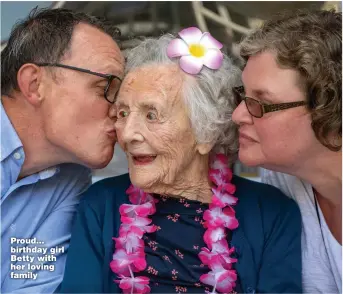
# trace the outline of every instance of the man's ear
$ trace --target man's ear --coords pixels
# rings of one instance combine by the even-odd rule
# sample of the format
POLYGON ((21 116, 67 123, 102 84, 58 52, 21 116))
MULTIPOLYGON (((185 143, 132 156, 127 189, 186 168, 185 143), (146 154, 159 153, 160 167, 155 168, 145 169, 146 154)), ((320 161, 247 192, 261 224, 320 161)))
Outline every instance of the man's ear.
POLYGON ((202 143, 200 144, 198 143, 196 148, 201 155, 204 155, 209 154, 212 149, 214 145, 213 143, 202 143))
POLYGON ((26 64, 22 65, 17 74, 17 80, 20 91, 29 103, 37 107, 42 101, 42 96, 39 90, 42 78, 42 72, 41 68, 36 65, 31 63, 26 64))

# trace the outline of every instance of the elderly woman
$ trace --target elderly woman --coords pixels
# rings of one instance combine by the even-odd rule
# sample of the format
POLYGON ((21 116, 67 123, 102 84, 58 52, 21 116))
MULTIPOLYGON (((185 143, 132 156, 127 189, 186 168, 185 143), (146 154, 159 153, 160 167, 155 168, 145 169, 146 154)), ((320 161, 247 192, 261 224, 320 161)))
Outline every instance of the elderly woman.
POLYGON ((301 293, 301 226, 300 213, 296 204, 274 187, 233 176, 228 164, 235 159, 237 141, 236 130, 231 118, 233 107, 232 87, 240 84, 240 72, 232 63, 228 57, 219 52, 220 44, 207 33, 203 34, 193 27, 179 33, 183 41, 167 34, 158 39, 147 39, 127 55, 127 73, 116 101, 117 117, 116 127, 119 143, 128 156, 129 174, 103 180, 93 185, 85 194, 79 208, 68 256, 64 280, 60 291, 67 293, 179 293, 183 292, 204 293, 209 291, 224 293, 246 292, 285 293, 301 293), (188 46, 184 44, 195 35, 200 35, 201 43, 188 46), (190 53, 185 57, 177 58, 183 52, 190 53))

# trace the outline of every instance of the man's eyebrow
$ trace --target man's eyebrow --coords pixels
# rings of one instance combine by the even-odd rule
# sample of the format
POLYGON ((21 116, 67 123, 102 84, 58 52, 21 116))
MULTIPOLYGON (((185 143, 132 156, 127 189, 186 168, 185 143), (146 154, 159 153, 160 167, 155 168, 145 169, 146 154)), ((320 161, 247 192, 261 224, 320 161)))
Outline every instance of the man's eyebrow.
POLYGON ((113 65, 106 65, 108 66, 103 66, 102 65, 101 70, 98 71, 99 73, 104 74, 114 75, 119 77, 122 78, 122 74, 119 74, 119 68, 116 69, 113 65))

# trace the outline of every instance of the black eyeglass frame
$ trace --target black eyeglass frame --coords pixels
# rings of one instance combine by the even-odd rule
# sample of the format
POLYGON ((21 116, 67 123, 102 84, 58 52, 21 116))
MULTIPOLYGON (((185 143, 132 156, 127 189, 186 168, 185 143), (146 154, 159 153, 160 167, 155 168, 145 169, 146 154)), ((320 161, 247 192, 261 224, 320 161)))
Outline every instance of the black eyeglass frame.
POLYGON ((101 77, 107 80, 107 84, 104 90, 104 97, 109 103, 114 104, 116 100, 116 96, 119 91, 119 87, 115 95, 115 96, 112 101, 108 99, 107 94, 108 91, 111 84, 114 79, 118 79, 121 84, 122 80, 120 77, 110 74, 104 74, 96 72, 90 70, 72 66, 56 63, 34 63, 35 65, 39 66, 43 66, 59 67, 77 71, 97 76, 101 77))
POLYGON ((234 94, 238 95, 240 99, 240 101, 236 101, 238 106, 241 101, 244 101, 249 112, 253 117, 260 118, 266 113, 278 111, 306 105, 307 105, 307 101, 298 101, 290 102, 275 104, 266 104, 261 102, 256 99, 249 97, 243 95, 244 91, 244 87, 242 86, 238 86, 240 87, 234 87, 233 90, 234 94), (250 112, 247 102, 245 101, 250 99, 256 102, 260 105, 261 109, 261 116, 258 116, 250 112))

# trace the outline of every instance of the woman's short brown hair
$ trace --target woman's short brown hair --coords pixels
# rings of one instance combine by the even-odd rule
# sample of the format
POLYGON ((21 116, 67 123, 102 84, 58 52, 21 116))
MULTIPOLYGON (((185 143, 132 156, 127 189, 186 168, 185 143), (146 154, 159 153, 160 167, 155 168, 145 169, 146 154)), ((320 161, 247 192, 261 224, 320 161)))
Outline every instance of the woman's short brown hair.
POLYGON ((303 79, 302 82, 308 98, 308 107, 311 113, 312 121, 312 127, 317 138, 323 145, 333 151, 341 151, 342 141, 342 108, 341 104, 342 94, 342 17, 341 13, 330 11, 307 11, 302 10, 295 12, 285 12, 265 22, 261 27, 245 38, 241 44, 240 54, 247 61, 249 57, 264 51, 270 50, 276 53, 276 61, 281 67, 295 69, 303 79))

